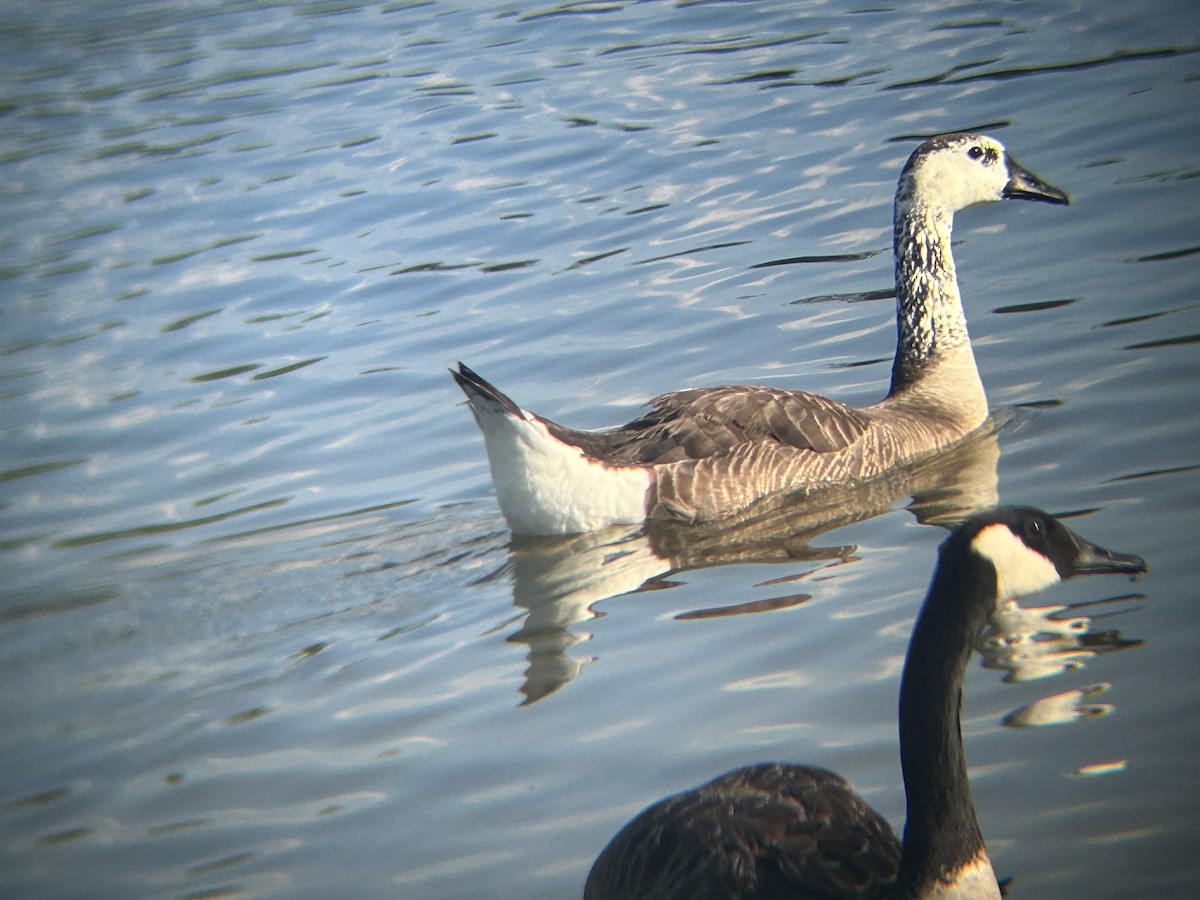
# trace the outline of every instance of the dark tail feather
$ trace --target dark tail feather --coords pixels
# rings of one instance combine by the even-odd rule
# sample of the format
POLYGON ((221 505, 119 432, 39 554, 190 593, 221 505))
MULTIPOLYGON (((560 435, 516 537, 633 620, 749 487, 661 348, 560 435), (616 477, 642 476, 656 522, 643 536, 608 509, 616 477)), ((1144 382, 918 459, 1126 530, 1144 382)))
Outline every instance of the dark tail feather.
POLYGON ((456 382, 469 399, 480 398, 485 399, 500 405, 510 413, 524 419, 522 411, 511 399, 460 361, 457 370, 449 370, 456 382))

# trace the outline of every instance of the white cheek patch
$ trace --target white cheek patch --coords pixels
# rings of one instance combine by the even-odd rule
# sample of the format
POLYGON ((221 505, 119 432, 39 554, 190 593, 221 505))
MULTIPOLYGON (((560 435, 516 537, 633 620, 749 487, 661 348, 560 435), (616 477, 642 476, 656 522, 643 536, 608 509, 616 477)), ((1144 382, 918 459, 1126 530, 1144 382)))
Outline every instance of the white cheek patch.
MULTIPOLYGON (((997 160, 995 164, 987 165, 968 159, 956 150, 930 156, 924 164, 919 191, 928 196, 937 198, 941 204, 952 210, 956 210, 979 204, 1000 200, 1008 177, 1006 167, 997 160)), ((1000 158, 1003 159, 1003 150, 999 148, 1000 158)))
POLYGON ((996 570, 998 599, 1009 599, 1037 592, 1061 580, 1056 567, 1047 557, 1031 549, 1004 524, 996 523, 983 528, 971 543, 972 550, 991 562, 996 570))

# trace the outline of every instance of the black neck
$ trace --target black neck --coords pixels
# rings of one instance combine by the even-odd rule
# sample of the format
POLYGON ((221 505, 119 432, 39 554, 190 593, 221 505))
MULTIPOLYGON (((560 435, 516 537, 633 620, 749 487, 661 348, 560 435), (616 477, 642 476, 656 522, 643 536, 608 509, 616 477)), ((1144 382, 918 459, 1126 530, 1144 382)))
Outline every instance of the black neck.
POLYGON ((899 707, 901 759, 907 799, 907 813, 898 883, 903 897, 916 896, 918 889, 957 869, 977 856, 984 845, 971 798, 961 735, 960 714, 962 681, 975 639, 988 620, 995 603, 996 582, 994 569, 965 547, 958 534, 943 546, 936 574, 914 629, 902 677, 899 707))

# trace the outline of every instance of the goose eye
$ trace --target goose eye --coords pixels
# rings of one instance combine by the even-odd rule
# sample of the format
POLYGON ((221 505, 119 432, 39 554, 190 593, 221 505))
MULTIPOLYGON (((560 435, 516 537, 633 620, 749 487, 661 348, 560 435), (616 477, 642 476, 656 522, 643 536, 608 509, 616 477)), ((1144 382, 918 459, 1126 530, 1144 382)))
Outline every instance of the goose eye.
POLYGON ((1027 537, 1035 540, 1041 537, 1043 533, 1043 525, 1040 519, 1035 518, 1027 521, 1025 529, 1027 537))
POLYGON ((967 155, 974 160, 980 160, 985 154, 984 149, 977 145, 972 147, 967 151, 967 155))

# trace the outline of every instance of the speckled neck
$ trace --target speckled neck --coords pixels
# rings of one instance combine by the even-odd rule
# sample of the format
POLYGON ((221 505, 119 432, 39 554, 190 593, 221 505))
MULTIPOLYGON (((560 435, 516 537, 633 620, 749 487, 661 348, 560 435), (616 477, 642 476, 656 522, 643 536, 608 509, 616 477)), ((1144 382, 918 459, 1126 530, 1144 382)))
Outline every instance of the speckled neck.
POLYGON ((897 303, 897 348, 892 373, 891 394, 915 380, 926 363, 933 361, 939 354, 968 342, 969 338, 951 250, 952 211, 930 203, 914 193, 910 177, 901 181, 896 194, 894 218, 894 250, 897 303))

